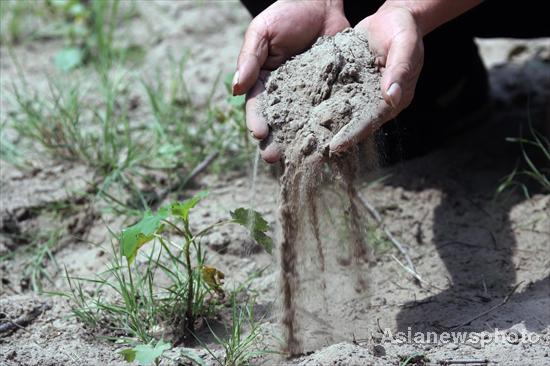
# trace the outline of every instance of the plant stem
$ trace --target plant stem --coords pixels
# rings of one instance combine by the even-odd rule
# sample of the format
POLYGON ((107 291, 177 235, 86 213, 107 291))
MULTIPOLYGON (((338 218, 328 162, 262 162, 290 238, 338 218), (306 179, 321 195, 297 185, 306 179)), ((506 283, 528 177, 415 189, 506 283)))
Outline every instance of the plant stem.
POLYGON ((168 220, 165 219, 161 221, 167 224, 173 228, 181 235, 185 237, 187 241, 188 235, 176 225, 168 220))
POLYGON ((188 286, 187 303, 185 329, 186 327, 186 332, 192 334, 194 331, 194 326, 193 303, 194 298, 193 277, 193 273, 191 263, 190 248, 191 240, 188 238, 186 238, 186 243, 184 248, 184 252, 187 270, 188 280, 188 286))

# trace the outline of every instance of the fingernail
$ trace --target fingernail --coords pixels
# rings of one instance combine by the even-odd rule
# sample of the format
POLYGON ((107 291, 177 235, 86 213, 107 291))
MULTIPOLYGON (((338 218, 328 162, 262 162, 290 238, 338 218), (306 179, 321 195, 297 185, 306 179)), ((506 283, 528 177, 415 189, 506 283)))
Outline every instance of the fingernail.
POLYGON ((232 82, 232 92, 234 96, 235 94, 235 87, 239 82, 239 71, 237 70, 234 75, 232 82))
POLYGON ((397 108, 399 105, 401 100, 402 94, 402 90, 399 84, 395 82, 390 85, 390 86, 387 90, 387 94, 390 98, 390 102, 393 108, 397 108))

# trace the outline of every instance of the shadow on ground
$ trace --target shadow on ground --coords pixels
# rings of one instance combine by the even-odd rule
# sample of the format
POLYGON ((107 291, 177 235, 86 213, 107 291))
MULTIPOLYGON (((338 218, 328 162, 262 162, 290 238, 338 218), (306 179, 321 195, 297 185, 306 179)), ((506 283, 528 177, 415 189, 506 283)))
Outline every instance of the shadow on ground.
MULTIPOLYGON (((508 190, 497 196, 496 192, 500 181, 519 165, 521 152, 519 143, 506 142, 506 137, 516 137, 527 134, 530 119, 538 130, 546 134, 550 131, 550 116, 547 110, 550 94, 550 76, 539 80, 535 93, 526 71, 534 63, 547 71, 546 75, 550 75, 550 65, 534 58, 522 66, 508 65, 490 70, 493 88, 497 77, 496 90, 501 94, 503 85, 511 94, 495 96, 490 116, 486 122, 449 142, 446 149, 392 168, 390 177, 385 184, 407 190, 420 191, 429 188, 441 191, 441 202, 434 210, 433 241, 436 251, 430 254, 441 258, 449 274, 447 289, 443 291, 433 290, 433 295, 421 301, 409 301, 396 316, 397 328, 401 331, 443 331, 451 329, 477 331, 508 328, 521 322, 530 331, 540 332, 550 324, 550 277, 547 270, 539 279, 519 279, 517 273, 523 263, 513 259, 519 255, 537 256, 548 262, 550 248, 535 248, 531 251, 530 242, 518 242, 516 235, 519 223, 511 219, 511 210, 527 198, 520 190, 508 190)), ((531 228, 533 237, 547 236, 550 245, 550 227, 542 230, 531 228)), ((531 196, 543 193, 537 186, 527 183, 531 196)), ((540 213, 549 209, 547 200, 539 200, 543 206, 540 213)), ((539 219, 535 210, 531 222, 539 219)), ((530 217, 522 217, 522 222, 529 221, 530 217)))

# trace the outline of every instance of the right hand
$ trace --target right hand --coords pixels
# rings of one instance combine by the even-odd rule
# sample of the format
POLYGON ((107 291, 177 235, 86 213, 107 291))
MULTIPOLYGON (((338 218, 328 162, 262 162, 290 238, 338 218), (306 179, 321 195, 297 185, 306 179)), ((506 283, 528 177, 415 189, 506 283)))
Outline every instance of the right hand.
POLYGON ((309 48, 320 36, 333 35, 350 26, 344 14, 343 0, 307 1, 284 1, 280 0, 269 7, 253 19, 246 32, 244 41, 237 61, 237 71, 233 80, 233 95, 239 95, 247 93, 246 110, 246 119, 247 127, 255 138, 262 140, 261 151, 262 158, 269 163, 277 162, 281 156, 279 149, 271 140, 267 123, 260 114, 257 105, 257 97, 264 89, 264 82, 270 70, 274 70, 291 57, 309 48))

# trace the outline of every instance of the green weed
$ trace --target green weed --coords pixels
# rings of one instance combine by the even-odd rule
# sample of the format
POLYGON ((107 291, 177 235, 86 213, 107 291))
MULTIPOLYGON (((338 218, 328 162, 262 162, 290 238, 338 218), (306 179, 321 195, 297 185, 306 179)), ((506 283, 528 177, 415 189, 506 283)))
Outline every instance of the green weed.
POLYGON ((125 92, 132 87, 132 81, 122 77, 109 79, 100 73, 95 75, 99 81, 99 88, 92 89, 83 85, 80 80, 56 81, 50 79, 48 93, 41 93, 30 88, 22 75, 20 84, 13 85, 12 102, 16 110, 2 126, 2 130, 8 127, 16 131, 20 141, 12 143, 3 138, 0 158, 19 166, 23 165, 22 156, 29 156, 29 151, 40 157, 49 156, 53 161, 64 162, 69 161, 89 166, 95 174, 94 189, 122 213, 127 212, 131 209, 143 209, 161 203, 171 192, 183 190, 195 175, 211 165, 211 169, 218 172, 242 167, 250 155, 252 145, 248 143, 248 134, 242 131, 244 124, 244 105, 240 102, 229 103, 224 107, 213 106, 212 94, 204 101, 199 103, 193 100, 183 78, 185 59, 174 63, 167 82, 143 83, 150 107, 143 120, 130 122, 129 114, 135 107, 135 101, 125 92), (151 177, 165 177, 167 182, 163 190, 147 191, 151 177))
POLYGON ((59 249, 58 244, 62 233, 63 232, 59 229, 36 233, 23 233, 14 237, 12 235, 12 240, 17 240, 18 243, 25 243, 26 245, 19 246, 14 250, 0 256, 0 262, 11 260, 18 257, 24 259, 20 262, 22 277, 20 284, 23 290, 30 288, 34 293, 44 293, 45 281, 52 285, 54 284, 54 276, 56 273, 52 273, 51 266, 55 272, 60 269, 55 258, 55 251, 59 249))
POLYGON ((227 337, 220 336, 208 325, 210 331, 213 335, 217 343, 222 346, 224 353, 223 359, 217 356, 210 348, 203 344, 205 348, 220 366, 234 366, 249 365, 251 360, 258 357, 272 352, 266 348, 260 346, 262 339, 262 331, 260 323, 255 318, 253 300, 241 306, 236 299, 236 294, 232 293, 230 301, 231 307, 231 322, 227 337))
POLYGON ((115 41, 116 27, 138 14, 134 1, 106 0, 14 0, 2 0, 0 4, 0 17, 2 23, 0 39, 2 43, 13 45, 28 41, 40 39, 54 39, 59 38, 64 40, 65 46, 55 55, 54 63, 60 70, 68 71, 85 64, 93 63, 103 70, 108 69, 114 61, 123 62, 127 60, 140 61, 143 57, 144 51, 140 46, 132 44, 122 46, 115 41))
POLYGON ((526 183, 529 181, 538 185, 543 192, 550 192, 550 140, 545 136, 534 128, 530 120, 529 122, 529 134, 527 137, 511 138, 507 138, 506 141, 519 144, 521 153, 521 164, 526 167, 521 169, 518 166, 507 176, 502 181, 497 190, 497 195, 501 193, 505 190, 512 187, 519 187, 527 198, 530 196, 529 190, 526 183), (539 158, 536 161, 534 157, 539 158))
MULTIPOLYGON (((155 154, 154 147, 147 145, 140 131, 131 130, 125 97, 119 93, 123 81, 116 79, 112 81, 105 80, 101 86, 101 95, 97 106, 83 97, 88 92, 77 84, 71 85, 50 81, 49 95, 40 94, 36 91, 30 91, 26 86, 14 87, 13 100, 18 111, 8 123, 17 132, 19 140, 17 144, 21 155, 41 157, 49 156, 52 161, 62 163, 71 162, 89 166, 95 174, 94 182, 87 182, 94 186, 97 192, 101 195, 115 185, 140 199, 141 207, 149 207, 135 183, 136 177, 140 175, 140 165, 151 156, 155 154)), ((1 158, 7 158, 5 153, 1 158)), ((38 163, 42 160, 37 158, 38 163)))
POLYGON ((55 63, 61 70, 68 71, 83 64, 92 63, 96 65, 99 70, 108 70, 114 62, 123 62, 127 60, 140 61, 143 57, 144 51, 140 46, 133 44, 122 47, 115 42, 115 32, 120 22, 124 22, 138 15, 137 10, 133 1, 122 2, 118 0, 94 0, 90 1, 76 0, 64 0, 51 3, 57 12, 61 13, 66 22, 64 30, 66 42, 66 46, 55 56, 55 63))
POLYGON ((49 12, 45 2, 39 3, 29 0, 4 0, 0 2, 0 43, 10 45, 20 43, 26 40, 31 40, 47 34, 49 29, 44 29, 41 21, 52 14, 49 12))
POLYGON ((161 340, 156 343, 156 345, 152 342, 146 345, 141 344, 129 349, 125 349, 120 352, 124 356, 125 361, 130 362, 137 361, 140 365, 144 366, 153 365, 159 365, 161 357, 165 351, 171 349, 171 344, 161 340))
MULTIPOLYGON (((162 144, 162 153, 170 156, 171 160, 164 161, 170 168, 182 170, 188 174, 181 175, 179 185, 184 185, 191 171, 213 153, 224 158, 215 160, 212 165, 214 171, 229 170, 242 166, 251 155, 253 147, 249 140, 249 133, 245 131, 244 114, 244 97, 229 97, 224 108, 213 104, 212 99, 219 80, 215 81, 206 99, 198 103, 194 102, 184 77, 184 71, 188 57, 184 57, 178 61, 172 60, 167 85, 158 81, 163 79, 157 72, 156 82, 143 82, 149 101, 157 143, 162 144)), ((229 95, 231 91, 228 85, 229 75, 225 83, 229 95)))
POLYGON ((48 281, 51 284, 55 284, 54 283, 51 273, 47 270, 48 263, 52 263, 55 268, 59 268, 57 262, 53 253, 56 245, 57 245, 61 234, 59 230, 56 230, 51 233, 45 242, 39 242, 35 245, 31 244, 31 247, 35 247, 33 255, 29 261, 23 264, 23 276, 27 279, 32 290, 37 293, 42 293, 44 289, 44 280, 48 281))
POLYGON ((14 87, 13 95, 19 111, 11 125, 18 132, 19 136, 27 140, 31 144, 38 143, 42 149, 34 149, 39 153, 49 152, 56 160, 84 163, 95 169, 104 176, 131 166, 136 160, 137 156, 134 141, 130 136, 129 126, 126 109, 115 107, 115 101, 118 97, 117 89, 120 81, 108 82, 102 86, 101 106, 99 109, 85 102, 82 95, 87 92, 78 85, 67 85, 50 81, 48 97, 40 96, 35 92, 25 88, 14 87))
POLYGON ((86 325, 97 330, 98 326, 107 331, 107 337, 115 339, 126 337, 129 341, 136 340, 148 344, 160 334, 164 337, 173 333, 175 344, 186 343, 193 339, 198 320, 211 318, 224 299, 223 280, 225 274, 206 264, 206 257, 200 243, 200 238, 217 226, 230 223, 242 225, 248 228, 252 236, 270 252, 272 240, 265 234, 270 228, 258 213, 240 208, 231 213, 231 218, 211 225, 197 232, 193 232, 190 227, 189 212, 206 194, 200 194, 192 198, 161 207, 156 213, 148 211, 138 223, 122 231, 119 240, 119 250, 114 250, 113 260, 105 272, 93 279, 67 277, 70 291, 62 295, 69 299, 75 316, 86 325), (149 251, 143 253, 139 262, 135 260, 143 245, 153 243, 149 251), (96 285, 92 292, 82 288, 86 284, 96 285), (178 239, 173 239, 168 233, 174 234, 178 239))
POLYGON ((6 124, 2 123, 0 126, 0 160, 8 163, 23 170, 25 166, 25 162, 23 157, 17 146, 10 141, 6 136, 6 124))

